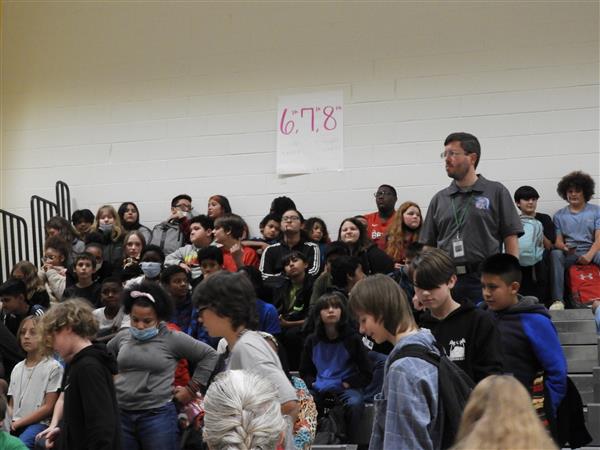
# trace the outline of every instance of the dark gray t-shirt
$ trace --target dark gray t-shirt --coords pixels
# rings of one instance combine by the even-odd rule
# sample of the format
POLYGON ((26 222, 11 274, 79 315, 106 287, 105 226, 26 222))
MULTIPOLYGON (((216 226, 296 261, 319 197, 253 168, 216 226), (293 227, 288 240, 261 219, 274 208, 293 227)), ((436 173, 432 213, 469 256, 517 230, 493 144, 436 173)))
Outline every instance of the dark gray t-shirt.
POLYGON ((478 175, 478 179, 474 185, 462 191, 454 180, 450 186, 438 192, 431 200, 423 227, 420 233, 419 241, 428 246, 441 248, 453 256, 452 242, 459 233, 464 245, 464 257, 454 258, 457 264, 478 264, 488 257, 501 251, 503 239, 511 235, 519 236, 523 234, 522 224, 514 203, 508 190, 501 183, 485 179, 482 175, 478 175), (462 223, 462 227, 457 227, 457 220, 462 223), (464 221, 460 220, 464 213, 464 221))

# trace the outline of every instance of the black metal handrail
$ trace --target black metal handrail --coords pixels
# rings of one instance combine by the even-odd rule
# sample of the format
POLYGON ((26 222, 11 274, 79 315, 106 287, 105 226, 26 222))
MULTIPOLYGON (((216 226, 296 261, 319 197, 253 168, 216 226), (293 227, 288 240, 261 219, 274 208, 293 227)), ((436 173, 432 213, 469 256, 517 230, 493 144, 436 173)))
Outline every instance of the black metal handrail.
POLYGON ((25 219, 17 215, 4 210, 0 209, 0 227, 2 239, 2 243, 0 255, 0 282, 4 282, 9 276, 13 266, 18 262, 24 260, 29 260, 29 247, 28 228, 25 219))
POLYGON ((45 237, 45 224, 50 218, 58 214, 58 207, 56 203, 33 194, 30 201, 32 233, 33 249, 33 263, 39 266, 43 252, 43 248, 45 237))
POLYGON ((71 199, 69 186, 63 181, 57 181, 55 185, 56 199, 57 210, 59 215, 69 221, 71 220, 71 199))

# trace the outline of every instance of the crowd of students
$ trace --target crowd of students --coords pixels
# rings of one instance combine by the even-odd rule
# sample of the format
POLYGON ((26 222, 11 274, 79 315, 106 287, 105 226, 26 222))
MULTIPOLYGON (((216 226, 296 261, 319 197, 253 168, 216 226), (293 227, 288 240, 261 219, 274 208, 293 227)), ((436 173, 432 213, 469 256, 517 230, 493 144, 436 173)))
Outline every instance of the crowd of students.
MULTIPOLYGON (((191 196, 184 193, 173 198, 167 219, 150 229, 140 223, 140 211, 133 202, 101 206, 95 215, 87 209, 74 211, 71 222, 58 216, 47 221, 42 265, 20 261, 0 289, 2 320, 0 324, 1 386, 9 397, 6 429, 28 447, 156 449, 199 448, 201 425, 210 448, 221 448, 230 437, 232 448, 252 448, 253 437, 239 435, 255 416, 237 420, 213 420, 227 407, 222 390, 239 377, 251 411, 252 391, 272 390, 285 420, 271 419, 272 430, 273 448, 308 448, 315 439, 317 420, 338 407, 344 412, 346 442, 356 442, 366 402, 374 402, 376 411, 370 449, 437 448, 479 446, 486 434, 475 415, 485 418, 493 404, 467 406, 460 430, 451 430, 442 404, 441 361, 451 361, 472 385, 479 383, 472 397, 511 386, 511 380, 493 375, 511 373, 533 400, 517 414, 538 415, 540 425, 530 437, 495 432, 491 448, 508 448, 517 442, 534 442, 545 449, 565 444, 559 412, 568 394, 566 362, 547 309, 565 305, 565 269, 573 264, 600 264, 600 208, 589 203, 595 188, 591 176, 576 171, 562 178, 557 191, 569 204, 555 214, 554 220, 536 211, 537 190, 525 185, 513 194, 523 225, 513 226, 521 250, 515 255, 513 242, 505 238, 505 254, 498 245, 480 261, 475 271, 460 257, 469 251, 469 235, 460 236, 461 224, 478 219, 477 213, 467 218, 469 203, 458 208, 451 202, 458 230, 449 250, 419 237, 424 226, 420 206, 407 200, 396 209, 397 195, 392 185, 381 185, 374 194, 377 212, 343 219, 334 242, 323 219, 316 217, 305 219, 290 197, 277 197, 260 224, 261 237, 249 237, 249 228, 223 195, 210 196, 206 214, 195 214, 191 196), (456 285, 477 273, 476 296, 463 295, 456 285), (244 373, 213 379, 220 372, 232 374, 242 370, 258 374, 266 386, 244 373), (218 401, 202 400, 210 383, 218 401), (426 357, 406 352, 416 346, 424 350, 426 357)), ((447 174, 461 166, 454 159, 470 155, 461 135, 446 144, 447 174)), ((432 209, 425 220, 428 236, 439 232, 432 209)), ((488 201, 467 194, 476 211, 491 209, 488 201)), ((464 166, 471 171, 478 162, 479 154, 464 166)), ((456 423, 462 411, 452 410, 456 423)))

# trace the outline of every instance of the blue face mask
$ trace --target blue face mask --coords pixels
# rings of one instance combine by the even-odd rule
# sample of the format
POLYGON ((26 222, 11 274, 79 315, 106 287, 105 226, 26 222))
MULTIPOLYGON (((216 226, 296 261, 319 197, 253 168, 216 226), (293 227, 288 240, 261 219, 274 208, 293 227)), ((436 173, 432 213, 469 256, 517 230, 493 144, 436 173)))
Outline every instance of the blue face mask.
POLYGON ((154 327, 147 328, 143 330, 139 330, 133 326, 129 328, 131 335, 137 340, 142 341, 146 341, 151 339, 155 337, 158 333, 158 329, 156 326, 154 327))
POLYGON ((161 264, 157 262, 142 262, 141 261, 140 266, 143 272, 146 277, 152 279, 156 278, 160 275, 161 269, 161 264))

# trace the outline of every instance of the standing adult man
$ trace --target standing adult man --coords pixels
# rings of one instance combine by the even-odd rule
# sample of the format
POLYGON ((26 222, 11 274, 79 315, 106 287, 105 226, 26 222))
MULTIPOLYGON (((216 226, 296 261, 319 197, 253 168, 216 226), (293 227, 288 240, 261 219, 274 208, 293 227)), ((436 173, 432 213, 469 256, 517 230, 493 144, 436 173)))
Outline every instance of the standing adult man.
POLYGON ((447 174, 453 180, 450 186, 438 192, 431 201, 419 239, 424 245, 442 248, 453 258, 458 276, 458 280, 453 291, 453 297, 460 301, 467 299, 478 303, 482 297, 479 269, 479 264, 488 257, 501 251, 503 246, 505 252, 519 257, 518 237, 523 233, 521 222, 509 192, 501 183, 488 180, 475 172, 482 153, 478 139, 470 133, 458 132, 449 135, 444 142, 445 149, 440 156, 444 160, 447 174))
POLYGON ((367 230, 369 238, 378 245, 380 249, 385 250, 386 244, 386 231, 395 213, 395 205, 397 201, 397 193, 394 187, 383 183, 377 190, 374 195, 378 211, 363 215, 367 221, 367 230))

